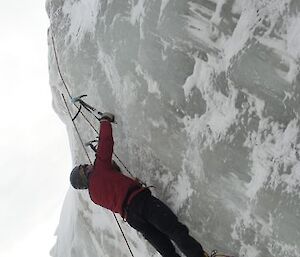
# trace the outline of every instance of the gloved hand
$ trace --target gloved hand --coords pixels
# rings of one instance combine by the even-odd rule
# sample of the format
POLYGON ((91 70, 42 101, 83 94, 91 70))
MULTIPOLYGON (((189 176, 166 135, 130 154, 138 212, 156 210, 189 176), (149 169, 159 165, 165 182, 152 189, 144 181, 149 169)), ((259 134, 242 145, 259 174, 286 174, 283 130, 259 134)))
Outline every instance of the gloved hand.
POLYGON ((112 122, 116 121, 115 120, 115 118, 113 114, 111 113, 105 112, 107 113, 103 113, 102 118, 101 116, 100 121, 106 120, 112 122))

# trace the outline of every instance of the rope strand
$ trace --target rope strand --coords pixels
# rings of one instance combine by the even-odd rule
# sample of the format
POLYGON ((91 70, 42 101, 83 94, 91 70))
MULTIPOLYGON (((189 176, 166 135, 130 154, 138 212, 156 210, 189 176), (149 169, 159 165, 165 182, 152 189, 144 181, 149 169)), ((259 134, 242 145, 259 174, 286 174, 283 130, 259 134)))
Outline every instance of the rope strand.
POLYGON ((60 67, 58 63, 58 60, 57 53, 54 41, 54 38, 51 34, 53 48, 56 61, 58 70, 58 72, 62 81, 64 86, 65 86, 67 92, 70 98, 72 98, 69 90, 65 82, 61 72, 60 67))
MULTIPOLYGON (((72 96, 64 79, 62 75, 62 74, 59 63, 56 49, 55 45, 54 38, 55 37, 51 36, 55 59, 56 62, 59 75, 66 90, 70 99, 72 99, 72 96)), ((97 131, 91 123, 86 117, 82 111, 79 111, 79 107, 74 103, 79 112, 83 117, 89 124, 94 130, 97 134, 97 131)))
POLYGON ((126 237, 120 225, 119 221, 118 221, 116 216, 115 213, 112 212, 116 221, 121 232, 128 248, 132 257, 134 257, 133 253, 128 242, 126 237))

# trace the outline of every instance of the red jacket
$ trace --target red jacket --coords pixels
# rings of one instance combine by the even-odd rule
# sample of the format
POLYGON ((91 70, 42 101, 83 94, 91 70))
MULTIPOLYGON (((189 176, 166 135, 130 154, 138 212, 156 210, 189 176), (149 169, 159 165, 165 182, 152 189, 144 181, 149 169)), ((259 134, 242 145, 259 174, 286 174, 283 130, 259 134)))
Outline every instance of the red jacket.
POLYGON ((99 142, 93 171, 89 174, 89 192, 91 199, 94 203, 121 215, 124 219, 125 214, 123 209, 124 205, 124 200, 128 201, 134 197, 139 192, 143 190, 143 188, 137 188, 139 185, 138 181, 132 179, 113 169, 112 164, 112 158, 114 141, 112 135, 112 127, 110 121, 101 121, 100 129, 99 142), (131 193, 132 189, 135 191, 131 193))

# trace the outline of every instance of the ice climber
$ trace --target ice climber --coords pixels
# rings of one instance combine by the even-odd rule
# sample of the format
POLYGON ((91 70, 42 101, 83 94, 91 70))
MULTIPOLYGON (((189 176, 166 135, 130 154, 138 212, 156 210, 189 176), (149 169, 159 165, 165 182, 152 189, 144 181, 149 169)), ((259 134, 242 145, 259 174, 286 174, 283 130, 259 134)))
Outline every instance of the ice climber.
POLYGON ((121 215, 128 223, 132 227, 141 233, 148 242, 164 257, 179 257, 175 250, 175 248, 171 241, 173 241, 186 257, 200 257, 207 256, 202 247, 194 238, 189 235, 189 231, 187 227, 178 221, 177 216, 161 201, 152 195, 150 190, 142 185, 136 180, 128 177, 118 171, 112 161, 113 147, 114 143, 112 133, 112 128, 111 124, 114 120, 114 115, 109 113, 105 113, 100 120, 100 141, 97 150, 94 165, 88 165, 86 164, 77 166, 71 171, 70 179, 72 186, 76 189, 88 189, 91 199, 94 203, 121 215))

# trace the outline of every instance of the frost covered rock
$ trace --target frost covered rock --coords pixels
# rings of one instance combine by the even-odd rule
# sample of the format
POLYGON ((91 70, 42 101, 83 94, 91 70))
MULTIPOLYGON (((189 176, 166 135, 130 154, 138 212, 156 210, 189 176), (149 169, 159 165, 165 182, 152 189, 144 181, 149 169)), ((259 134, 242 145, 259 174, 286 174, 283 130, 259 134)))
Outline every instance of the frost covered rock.
MULTIPOLYGON (((226 0, 219 1, 145 0, 47 0, 47 10, 51 23, 49 31, 49 71, 54 107, 67 126, 74 164, 88 161, 64 106, 61 94, 68 95, 59 75, 54 56, 52 36, 56 45, 61 71, 72 96, 88 94, 87 101, 98 109, 115 113, 118 123, 114 128, 115 152, 136 176, 157 187, 152 191, 168 204, 189 227, 193 235, 208 249, 218 249, 237 256, 258 257, 284 256, 289 257, 300 256, 300 133, 299 129, 300 99, 300 13, 300 2, 296 0, 226 0)), ((66 198, 57 232, 57 242, 52 251, 52 255, 57 257, 130 256, 122 237, 111 213, 96 206, 90 201, 87 193, 80 193, 70 190, 66 198)), ((135 256, 154 256, 154 250, 126 224, 122 224, 135 256)), ((86 142, 95 138, 96 133, 82 117, 78 116, 76 122, 83 138, 86 142)), ((87 114, 94 126, 98 128, 97 121, 87 114)), ((72 114, 76 114, 76 109, 71 107, 72 114)))

